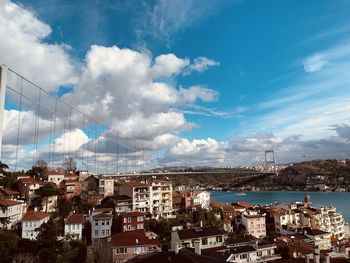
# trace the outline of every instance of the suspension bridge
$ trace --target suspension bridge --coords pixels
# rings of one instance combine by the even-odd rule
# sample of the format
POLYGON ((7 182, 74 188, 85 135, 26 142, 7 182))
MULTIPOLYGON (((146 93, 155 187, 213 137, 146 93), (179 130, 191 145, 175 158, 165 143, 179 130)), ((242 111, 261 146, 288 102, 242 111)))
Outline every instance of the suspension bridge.
POLYGON ((8 164, 11 169, 15 171, 29 169, 36 164, 38 160, 44 160, 53 169, 62 167, 67 158, 74 159, 79 170, 85 170, 98 174, 141 174, 145 172, 157 174, 156 170, 165 169, 172 171, 181 170, 182 174, 187 172, 194 173, 188 168, 214 166, 218 164, 208 165, 208 161, 192 161, 169 154, 167 150, 159 149, 136 138, 130 138, 109 124, 100 121, 76 106, 66 102, 56 91, 47 91, 5 65, 1 65, 0 94, 0 146, 1 162, 8 164))

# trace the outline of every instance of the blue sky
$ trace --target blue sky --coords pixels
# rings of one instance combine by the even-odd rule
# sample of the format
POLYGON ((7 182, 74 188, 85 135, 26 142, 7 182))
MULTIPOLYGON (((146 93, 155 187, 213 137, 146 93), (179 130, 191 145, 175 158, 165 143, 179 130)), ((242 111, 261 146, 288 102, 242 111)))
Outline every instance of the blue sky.
MULTIPOLYGON (((14 1, 51 29, 38 38, 38 44, 63 45, 65 59, 72 65, 74 74, 64 71, 65 75, 52 86, 60 87, 59 95, 70 101, 75 95, 87 93, 87 88, 81 81, 93 46, 108 48, 115 46, 122 50, 127 49, 148 55, 151 60, 165 54, 174 54, 177 58, 188 59, 190 64, 179 72, 152 80, 169 85, 177 89, 200 86, 216 93, 215 98, 205 99, 201 97, 168 107, 166 112, 182 112, 185 122, 179 127, 157 135, 176 135, 178 139, 165 146, 173 155, 181 156, 184 151, 189 158, 196 158, 200 155, 216 152, 221 162, 233 155, 241 155, 243 164, 252 159, 261 159, 253 148, 263 149, 274 148, 280 150, 283 161, 299 160, 302 154, 293 157, 289 152, 292 145, 298 145, 296 150, 307 153, 310 158, 345 158, 348 151, 337 149, 334 145, 347 147, 348 137, 350 88, 348 84, 350 79, 346 74, 349 68, 347 61, 350 56, 350 30, 350 1, 254 1, 234 0, 212 1, 208 0, 168 1, 161 0, 147 1, 69 1, 63 0, 35 1, 14 1), (211 61, 204 69, 194 70, 195 59, 204 57, 211 61), (213 138, 216 143, 213 147, 207 138, 213 138), (326 147, 334 147, 334 153, 326 147), (250 155, 246 153, 251 151, 255 152, 250 155), (258 144, 251 145, 252 140, 258 144)), ((132 119, 127 119, 124 115, 111 124, 127 130, 132 119), (121 125, 115 123, 122 120, 125 124, 121 125)), ((140 114, 147 115, 142 109, 140 114)), ((235 165, 240 161, 235 158, 235 165)), ((108 88, 104 95, 109 94, 108 88)), ((135 135, 135 140, 141 139, 135 135)), ((29 74, 31 79, 36 77, 29 74)))

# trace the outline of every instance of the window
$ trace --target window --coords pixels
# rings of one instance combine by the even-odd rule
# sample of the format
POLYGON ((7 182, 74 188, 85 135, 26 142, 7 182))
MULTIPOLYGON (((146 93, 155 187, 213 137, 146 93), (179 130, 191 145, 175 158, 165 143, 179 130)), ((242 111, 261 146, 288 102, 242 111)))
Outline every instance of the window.
POLYGON ((109 225, 109 220, 107 220, 106 223, 106 225, 109 225))
POLYGON ((143 224, 137 224, 137 229, 143 229, 143 224))
POLYGON ((128 229, 130 232, 131 228, 131 225, 128 225, 128 229))
POLYGON ((137 219, 138 222, 142 222, 143 220, 143 216, 138 216, 137 219))
POLYGON ((206 238, 202 238, 202 245, 207 245, 208 243, 208 239, 206 238))
POLYGON ((222 236, 217 236, 216 238, 216 242, 218 242, 218 243, 222 242, 222 236))
POLYGON ((75 224, 72 225, 72 230, 75 230, 75 224))
POLYGON ((135 247, 134 249, 134 253, 137 254, 139 254, 145 252, 145 248, 143 247, 135 247))
POLYGON ((131 217, 128 217, 128 223, 132 222, 131 221, 131 217))
POLYGON ((106 235, 109 235, 109 229, 106 230, 106 235))
POLYGON ((103 225, 105 225, 105 221, 103 219, 102 224, 103 225))
POLYGON ((127 249, 125 248, 117 248, 116 250, 116 254, 126 254, 127 253, 127 249))
POLYGON ((98 226, 98 222, 99 221, 95 220, 95 226, 98 226))
POLYGON ((98 230, 95 230, 95 236, 98 236, 98 230))
POLYGON ((102 230, 102 236, 106 235, 105 234, 105 230, 102 230))
POLYGON ((127 223, 127 218, 124 218, 123 222, 124 220, 124 223, 127 223))

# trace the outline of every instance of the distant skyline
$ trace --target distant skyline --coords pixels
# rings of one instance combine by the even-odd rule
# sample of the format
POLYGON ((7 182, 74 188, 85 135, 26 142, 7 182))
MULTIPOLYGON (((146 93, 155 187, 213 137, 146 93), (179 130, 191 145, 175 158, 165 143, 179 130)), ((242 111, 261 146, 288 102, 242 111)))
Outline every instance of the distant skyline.
MULTIPOLYGON (((284 163, 313 159, 338 158, 348 158, 350 154, 350 8, 350 1, 309 1, 187 0, 119 1, 105 0, 78 1, 58 0, 32 0, 20 1, 0 0, 0 63, 7 65, 45 89, 54 93, 117 130, 145 145, 151 144, 156 151, 164 151, 176 157, 228 166, 259 164, 264 161, 264 151, 272 149, 276 152, 277 162, 284 163)), ((18 112, 8 106, 5 115, 4 139, 5 151, 11 151, 11 123, 18 112)), ((92 141, 81 129, 73 130, 73 138, 85 138, 92 141)), ((27 111, 23 116, 23 123, 30 122, 29 117, 35 113, 27 111)), ((26 158, 28 149, 24 143, 20 158, 26 158)))

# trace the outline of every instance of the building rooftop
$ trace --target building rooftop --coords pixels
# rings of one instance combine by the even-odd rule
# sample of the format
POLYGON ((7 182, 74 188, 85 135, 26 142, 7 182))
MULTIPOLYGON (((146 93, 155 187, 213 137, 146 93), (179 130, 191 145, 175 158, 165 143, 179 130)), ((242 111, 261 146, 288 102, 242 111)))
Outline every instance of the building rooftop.
POLYGON ((146 237, 144 230, 136 230, 134 231, 118 233, 113 234, 108 242, 113 248, 120 247, 128 247, 144 245, 150 245, 155 244, 160 242, 156 240, 151 240, 146 237))
POLYGON ((65 221, 65 224, 83 224, 84 222, 84 215, 82 214, 72 214, 68 216, 65 221))
POLYGON ((29 184, 41 184, 42 182, 37 180, 34 178, 20 178, 18 181, 22 182, 20 183, 29 184))
POLYGON ((247 245, 246 246, 242 246, 236 247, 231 249, 231 253, 234 254, 238 254, 250 252, 256 251, 256 250, 253 246, 247 245))
POLYGON ((44 212, 38 211, 27 211, 27 213, 23 215, 22 221, 38 221, 50 216, 50 214, 44 212))
POLYGON ((94 216, 93 215, 93 219, 108 219, 113 218, 113 216, 109 214, 101 213, 99 214, 98 214, 94 216))
POLYGON ((177 231, 180 239, 182 240, 209 236, 223 235, 223 233, 219 228, 210 226, 208 227, 201 227, 203 228, 198 227, 189 229, 179 230, 177 231))
POLYGON ((21 204, 20 202, 8 199, 0 199, 0 206, 7 207, 8 207, 16 205, 21 204))

